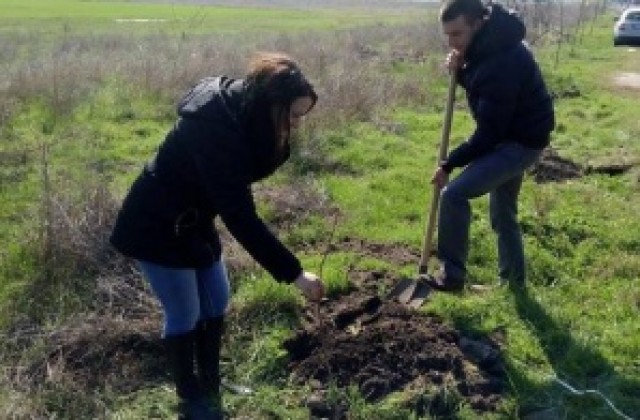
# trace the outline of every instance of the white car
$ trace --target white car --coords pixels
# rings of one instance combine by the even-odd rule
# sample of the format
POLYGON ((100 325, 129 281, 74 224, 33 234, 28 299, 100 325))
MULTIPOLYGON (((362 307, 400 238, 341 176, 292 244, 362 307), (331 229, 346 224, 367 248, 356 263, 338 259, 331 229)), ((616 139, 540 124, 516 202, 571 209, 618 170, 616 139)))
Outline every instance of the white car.
POLYGON ((640 45, 640 7, 631 7, 623 11, 621 15, 616 21, 614 25, 614 45, 630 45, 635 44, 640 45))

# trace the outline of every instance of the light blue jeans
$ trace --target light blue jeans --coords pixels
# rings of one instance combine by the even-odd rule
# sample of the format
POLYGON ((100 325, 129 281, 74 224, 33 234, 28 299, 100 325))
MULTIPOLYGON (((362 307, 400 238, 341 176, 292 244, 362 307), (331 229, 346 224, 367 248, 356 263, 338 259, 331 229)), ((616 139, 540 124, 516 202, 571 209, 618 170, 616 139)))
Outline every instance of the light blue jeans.
POLYGON ((164 315, 164 322, 163 337, 186 333, 194 329, 198 321, 223 316, 226 311, 230 295, 230 286, 224 262, 222 260, 205 269, 178 269, 161 266, 150 262, 138 261, 139 266, 161 304, 164 315))
POLYGON ((471 219, 471 209, 469 200, 489 193, 491 227, 497 235, 500 280, 521 284, 525 282, 525 261, 522 234, 517 218, 518 209, 517 202, 525 170, 539 158, 541 150, 527 148, 517 143, 503 143, 491 152, 473 161, 453 180, 441 192, 441 200, 438 223, 438 253, 447 277, 451 277, 463 280, 466 275, 466 264, 469 248, 469 231, 471 219))

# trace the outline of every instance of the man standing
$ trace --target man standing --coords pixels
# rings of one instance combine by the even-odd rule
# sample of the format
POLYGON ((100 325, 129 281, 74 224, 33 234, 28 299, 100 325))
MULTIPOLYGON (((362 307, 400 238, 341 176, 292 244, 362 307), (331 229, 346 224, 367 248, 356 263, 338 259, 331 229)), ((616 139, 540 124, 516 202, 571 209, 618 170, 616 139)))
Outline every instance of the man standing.
POLYGON ((521 20, 496 4, 485 7, 480 0, 447 0, 441 9, 440 20, 451 51, 446 58, 449 71, 455 72, 458 83, 465 89, 470 110, 476 123, 476 128, 469 138, 451 152, 435 171, 431 183, 442 189, 438 226, 438 252, 443 269, 427 282, 436 290, 459 291, 464 288, 471 216, 469 200, 489 193, 491 226, 497 235, 500 279, 514 286, 525 286, 525 265, 522 235, 517 218, 517 201, 525 170, 536 161, 550 140, 550 134, 554 127, 554 114, 552 100, 547 90, 539 68, 525 41, 525 27, 521 20), (465 169, 448 184, 449 172, 458 167, 465 169))

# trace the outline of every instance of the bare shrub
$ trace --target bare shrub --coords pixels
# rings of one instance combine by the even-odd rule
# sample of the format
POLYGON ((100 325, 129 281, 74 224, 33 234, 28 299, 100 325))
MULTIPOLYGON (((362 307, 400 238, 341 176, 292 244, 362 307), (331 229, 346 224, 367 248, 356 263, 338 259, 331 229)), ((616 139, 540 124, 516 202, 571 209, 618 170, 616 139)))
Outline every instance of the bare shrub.
POLYGON ((147 286, 131 262, 118 254, 109 244, 108 239, 119 203, 103 186, 90 180, 71 189, 64 181, 56 180, 56 189, 46 190, 44 201, 47 211, 42 212, 42 232, 33 232, 31 238, 26 238, 25 247, 40 255, 40 272, 12 301, 12 317, 1 341, 0 383, 12 396, 7 407, 0 410, 0 417, 23 414, 28 418, 68 417, 73 416, 86 417, 105 416, 108 396, 104 391, 126 393, 163 378, 159 337, 160 311, 147 286))
POLYGON ((148 288, 142 280, 136 267, 113 248, 108 240, 120 203, 99 181, 88 179, 83 182, 55 179, 55 189, 44 189, 42 200, 44 209, 41 213, 40 232, 32 231, 25 241, 24 247, 39 256, 39 273, 23 292, 24 298, 16 297, 14 303, 22 318, 33 324, 46 324, 53 312, 64 317, 69 313, 90 311, 95 313, 132 318, 150 316, 157 311, 157 304, 150 297, 148 288))
POLYGON ((510 7, 518 11, 527 26, 527 38, 531 44, 538 44, 548 42, 559 44, 570 39, 575 39, 579 30, 584 30, 585 23, 593 20, 602 13, 601 6, 597 3, 587 2, 575 3, 544 1, 530 2, 519 1, 507 3, 510 7))
MULTIPOLYGON (((77 185, 78 181, 64 181, 59 179, 56 182, 56 190, 44 193, 43 204, 46 208, 43 215, 41 238, 42 254, 41 276, 33 283, 34 290, 42 290, 51 292, 53 298, 59 300, 69 298, 73 303, 72 308, 130 315, 131 311, 140 312, 139 307, 152 308, 145 285, 140 281, 138 271, 132 264, 113 249, 108 240, 120 203, 112 196, 105 186, 90 180, 85 184, 77 185), (67 182, 74 182, 69 186, 67 182)), ((35 306, 32 317, 38 318, 46 312, 35 306)), ((42 301, 45 306, 50 303, 46 297, 42 301)), ((148 313, 150 309, 145 309, 142 313, 148 313)))

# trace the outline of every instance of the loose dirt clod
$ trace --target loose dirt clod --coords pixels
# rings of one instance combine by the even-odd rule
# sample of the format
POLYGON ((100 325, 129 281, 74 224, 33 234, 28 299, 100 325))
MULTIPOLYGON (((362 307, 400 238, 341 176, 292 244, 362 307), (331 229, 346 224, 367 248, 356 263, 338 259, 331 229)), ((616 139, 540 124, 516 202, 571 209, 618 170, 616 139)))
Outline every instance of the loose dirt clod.
POLYGON ((613 176, 622 175, 635 167, 637 163, 622 162, 618 162, 611 164, 602 164, 597 166, 591 165, 581 165, 570 160, 562 157, 553 148, 549 147, 544 150, 538 162, 528 172, 533 176, 535 181, 539 183, 554 182, 563 181, 569 179, 580 178, 586 175, 595 174, 603 174, 613 176))
POLYGON ((537 163, 530 169, 529 173, 534 177, 535 181, 539 183, 563 181, 568 179, 579 178, 584 175, 583 167, 569 160, 558 155, 558 154, 553 148, 546 148, 543 152, 541 157, 537 163))
MULTIPOLYGON (((344 388, 350 385, 356 386, 367 401, 375 402, 393 392, 418 389, 423 398, 421 404, 412 403, 416 410, 439 415, 456 412, 456 404, 443 404, 443 395, 454 396, 478 411, 495 411, 504 387, 504 375, 498 346, 487 340, 478 340, 463 336, 437 317, 418 313, 396 303, 383 301, 376 295, 371 293, 372 287, 358 287, 348 294, 324 303, 320 308, 321 319, 303 327, 283 344, 289 355, 289 365, 292 379, 298 383, 313 383, 317 391, 308 405, 312 415, 341 419, 346 411, 344 401, 337 402, 333 408, 322 400, 323 391, 333 386, 344 388)), ((369 281, 381 280, 379 273, 371 273, 369 281)))

